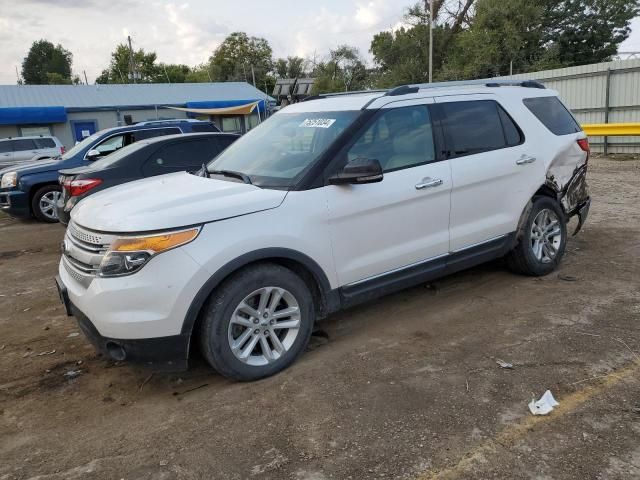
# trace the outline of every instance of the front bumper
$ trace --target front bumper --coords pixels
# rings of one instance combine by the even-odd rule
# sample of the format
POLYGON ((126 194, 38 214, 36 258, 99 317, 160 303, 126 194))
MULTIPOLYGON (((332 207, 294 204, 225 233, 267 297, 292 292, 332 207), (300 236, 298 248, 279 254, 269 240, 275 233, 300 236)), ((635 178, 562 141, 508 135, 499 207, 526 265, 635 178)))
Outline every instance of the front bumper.
POLYGON ((159 371, 182 371, 187 369, 189 352, 190 335, 184 334, 144 339, 119 339, 102 336, 91 321, 69 298, 68 292, 60 277, 56 275, 55 279, 61 301, 65 308, 67 315, 75 317, 82 332, 98 352, 116 361, 127 361, 143 364, 159 371))
POLYGON ((589 196, 586 201, 581 204, 574 210, 573 215, 578 215, 578 223, 573 233, 574 236, 579 232, 586 221, 589 213, 591 203, 591 199, 589 196))
POLYGON ((29 197, 27 193, 20 190, 0 190, 0 210, 14 217, 29 218, 31 215, 29 203, 29 197))
POLYGON ((134 275, 113 278, 81 277, 69 264, 64 255, 60 262, 57 280, 63 304, 67 305, 67 313, 76 317, 83 332, 99 351, 114 359, 142 363, 164 370, 186 369, 189 350, 190 330, 183 331, 184 320, 191 302, 209 275, 181 247, 158 255, 134 275))

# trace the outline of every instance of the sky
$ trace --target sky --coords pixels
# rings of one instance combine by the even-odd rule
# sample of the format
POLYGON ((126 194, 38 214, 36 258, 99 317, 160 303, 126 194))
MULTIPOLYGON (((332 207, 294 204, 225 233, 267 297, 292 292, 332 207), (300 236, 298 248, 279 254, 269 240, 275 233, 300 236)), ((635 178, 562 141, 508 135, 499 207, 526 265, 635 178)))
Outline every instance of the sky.
MULTIPOLYGON (((369 45, 374 34, 398 26, 406 10, 415 0, 189 0, 0 0, 0 84, 16 84, 16 74, 33 41, 43 38, 62 45, 73 53, 73 69, 84 81, 83 70, 91 84, 109 62, 111 53, 117 44, 126 41, 127 35, 131 35, 134 48, 155 51, 160 62, 194 65, 204 62, 229 33, 239 31, 267 39, 272 46, 275 58, 290 55, 323 58, 331 48, 341 44, 354 45, 370 62, 369 45)), ((640 19, 634 19, 632 36, 621 47, 621 51, 640 51, 640 19)))

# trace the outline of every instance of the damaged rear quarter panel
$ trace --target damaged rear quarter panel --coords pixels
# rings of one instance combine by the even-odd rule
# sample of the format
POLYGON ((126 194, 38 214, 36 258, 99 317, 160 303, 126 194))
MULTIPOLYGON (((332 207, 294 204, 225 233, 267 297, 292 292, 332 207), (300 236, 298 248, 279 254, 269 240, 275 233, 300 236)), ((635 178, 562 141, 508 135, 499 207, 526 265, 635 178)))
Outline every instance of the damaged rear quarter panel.
POLYGON ((588 188, 586 180, 587 164, 587 156, 583 150, 578 146, 576 135, 568 135, 557 138, 562 140, 563 144, 552 159, 547 169, 546 176, 546 184, 558 194, 558 198, 566 214, 569 216, 573 215, 578 207, 583 204, 589 199, 588 188))

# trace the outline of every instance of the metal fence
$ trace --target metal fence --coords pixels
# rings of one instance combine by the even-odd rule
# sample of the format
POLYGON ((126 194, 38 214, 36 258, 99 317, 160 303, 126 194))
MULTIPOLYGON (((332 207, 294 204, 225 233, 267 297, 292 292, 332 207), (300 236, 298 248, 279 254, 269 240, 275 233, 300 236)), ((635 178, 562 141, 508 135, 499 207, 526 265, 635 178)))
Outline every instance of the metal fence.
MULTIPOLYGON (((571 109, 581 124, 617 123, 640 122, 640 59, 625 60, 595 64, 500 77, 506 79, 528 79, 541 81, 547 87, 558 91, 562 99, 571 109)), ((609 153, 640 154, 640 136, 597 137, 589 137, 593 152, 609 153)))

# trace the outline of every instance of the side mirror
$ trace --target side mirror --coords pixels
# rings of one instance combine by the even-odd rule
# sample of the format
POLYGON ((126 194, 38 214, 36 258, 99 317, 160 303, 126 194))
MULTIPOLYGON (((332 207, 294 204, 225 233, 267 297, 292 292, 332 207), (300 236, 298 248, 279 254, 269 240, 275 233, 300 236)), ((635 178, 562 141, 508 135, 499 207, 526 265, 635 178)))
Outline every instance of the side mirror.
POLYGON ((99 157, 101 156, 101 152, 99 150, 95 149, 92 149, 88 151, 86 155, 87 160, 95 160, 99 157))
POLYGON ((329 184, 337 185, 346 184, 363 184, 380 182, 383 178, 383 170, 378 160, 365 158, 356 158, 345 165, 341 171, 332 176, 328 180, 329 184))

